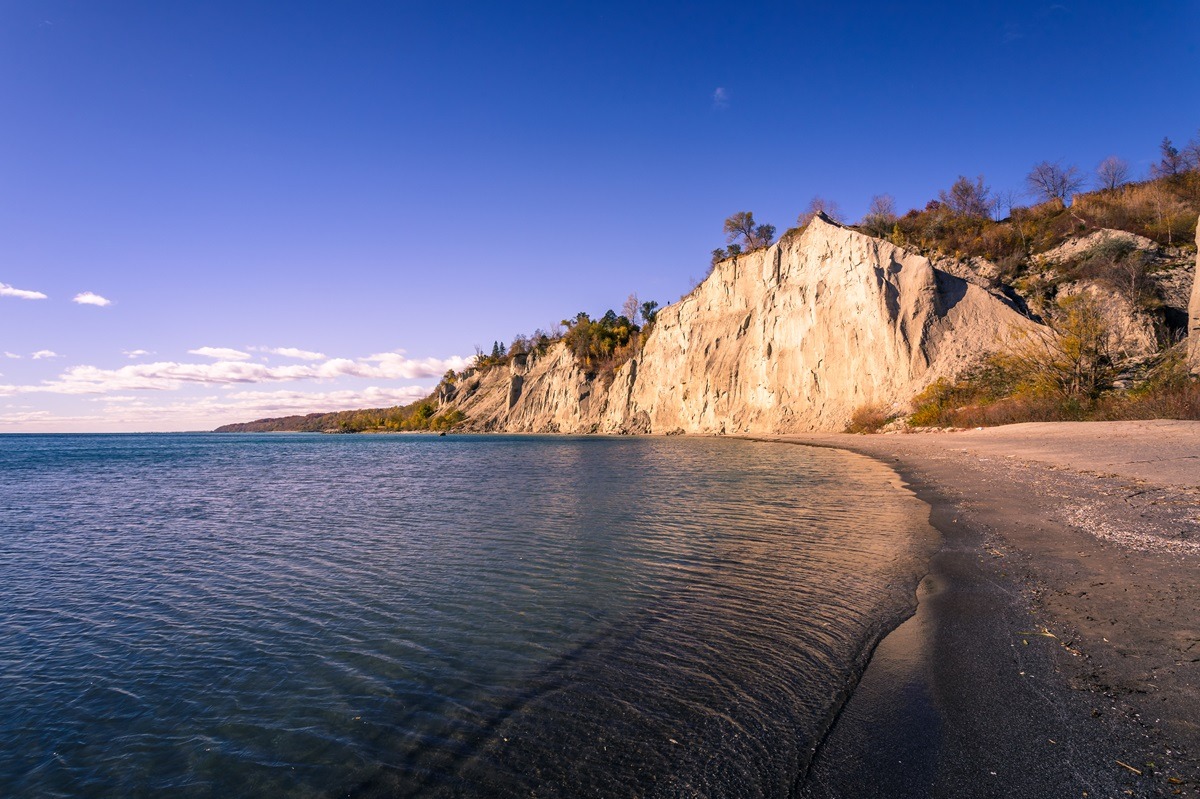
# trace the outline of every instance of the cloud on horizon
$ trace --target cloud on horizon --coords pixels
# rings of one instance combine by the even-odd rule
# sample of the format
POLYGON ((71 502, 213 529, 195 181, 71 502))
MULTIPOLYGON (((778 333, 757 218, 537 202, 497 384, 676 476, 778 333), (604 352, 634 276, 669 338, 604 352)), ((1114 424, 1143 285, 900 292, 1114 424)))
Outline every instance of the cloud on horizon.
POLYGON ((304 350, 292 347, 281 347, 277 348, 262 348, 261 351, 286 357, 310 361, 323 360, 329 357, 322 353, 304 350))
POLYGON ((102 307, 112 304, 110 300, 102 296, 89 291, 77 294, 72 300, 74 303, 102 307))
POLYGON ((37 291, 18 289, 8 284, 0 283, 0 297, 12 297, 27 300, 41 300, 49 298, 46 294, 37 291))
POLYGON ((248 353, 238 350, 230 348, 212 347, 205 346, 187 351, 189 354, 198 355, 226 361, 241 361, 250 359, 252 356, 248 353))

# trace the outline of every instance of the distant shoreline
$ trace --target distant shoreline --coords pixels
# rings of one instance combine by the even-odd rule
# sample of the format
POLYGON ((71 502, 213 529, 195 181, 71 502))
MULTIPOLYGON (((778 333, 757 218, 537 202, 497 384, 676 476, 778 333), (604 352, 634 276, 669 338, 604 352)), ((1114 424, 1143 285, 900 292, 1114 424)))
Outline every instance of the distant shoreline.
POLYGON ((931 509, 930 520, 944 538, 920 587, 918 612, 882 642, 807 776, 801 796, 894 795, 1122 795, 1168 794, 1200 784, 1200 599, 1194 587, 1200 556, 1200 422, 1157 421, 1029 424, 954 433, 864 436, 817 434, 759 439, 842 449, 875 458, 891 466, 931 509))

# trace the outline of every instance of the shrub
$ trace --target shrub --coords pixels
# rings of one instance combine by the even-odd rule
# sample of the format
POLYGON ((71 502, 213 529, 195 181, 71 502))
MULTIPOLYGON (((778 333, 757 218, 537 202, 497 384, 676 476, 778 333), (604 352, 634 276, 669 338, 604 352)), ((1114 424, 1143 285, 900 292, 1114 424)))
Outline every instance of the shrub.
POLYGON ((899 415, 889 412, 888 407, 878 404, 864 404, 853 411, 851 418, 845 429, 846 433, 876 433, 899 415))

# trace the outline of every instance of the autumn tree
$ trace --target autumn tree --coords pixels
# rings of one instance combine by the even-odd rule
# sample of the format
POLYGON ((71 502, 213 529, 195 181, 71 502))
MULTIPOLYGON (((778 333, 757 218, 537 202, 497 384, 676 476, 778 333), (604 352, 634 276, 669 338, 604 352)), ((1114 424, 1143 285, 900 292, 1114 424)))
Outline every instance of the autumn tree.
POLYGON ((1042 161, 1034 166, 1026 177, 1026 184, 1031 194, 1042 202, 1060 200, 1064 202, 1084 185, 1083 175, 1075 165, 1064 166, 1059 162, 1042 161))
POLYGON ((960 175, 950 189, 939 192, 939 200, 941 204, 956 214, 973 217, 989 218, 994 205, 990 188, 985 185, 983 175, 979 175, 974 181, 964 176, 960 175))
POLYGON ((749 251, 769 246, 775 234, 775 226, 767 224, 756 224, 752 212, 745 211, 736 213, 727 218, 724 223, 724 231, 728 242, 733 243, 740 240, 749 251))
POLYGON ((1093 400, 1111 386, 1117 372, 1110 347, 1111 329, 1100 304, 1092 295, 1085 292, 1058 300, 1059 313, 1052 319, 1048 330, 1039 331, 1009 355, 1012 369, 1033 391, 1074 400, 1093 400))
POLYGON ((1114 155, 1106 158, 1096 167, 1097 187, 1102 190, 1113 190, 1127 182, 1129 175, 1129 166, 1127 162, 1114 155))

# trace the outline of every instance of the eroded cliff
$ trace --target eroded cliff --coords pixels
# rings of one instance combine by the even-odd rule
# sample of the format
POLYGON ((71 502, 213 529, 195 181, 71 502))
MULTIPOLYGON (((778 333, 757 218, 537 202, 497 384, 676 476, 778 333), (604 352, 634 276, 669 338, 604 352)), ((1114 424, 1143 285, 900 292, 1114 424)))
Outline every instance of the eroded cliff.
POLYGON ((721 263, 691 294, 661 311, 640 355, 618 368, 612 381, 590 379, 561 342, 543 354, 467 377, 454 387, 443 387, 442 406, 463 411, 472 429, 520 432, 774 433, 842 429, 855 409, 866 404, 904 408, 914 395, 938 377, 952 377, 984 354, 1037 327, 1005 298, 933 267, 927 258, 819 217, 799 236, 721 263))
POLYGON ((1188 343, 1188 361, 1190 369, 1194 374, 1200 375, 1200 221, 1198 219, 1196 239, 1198 252, 1189 306, 1188 343))

